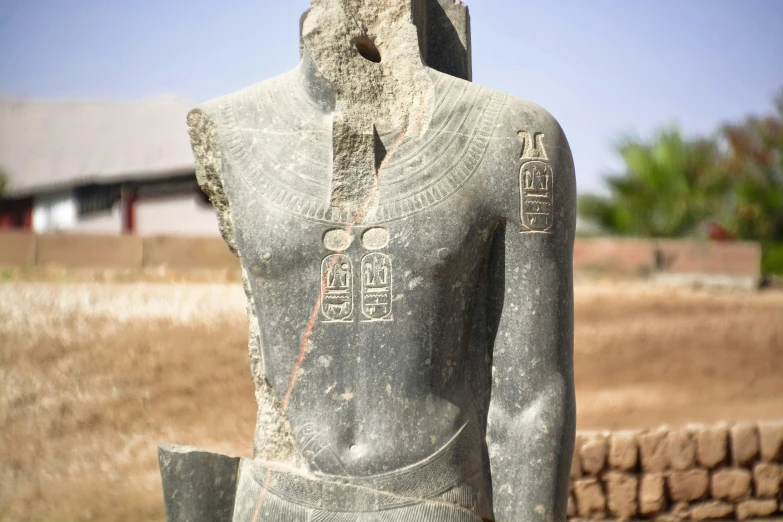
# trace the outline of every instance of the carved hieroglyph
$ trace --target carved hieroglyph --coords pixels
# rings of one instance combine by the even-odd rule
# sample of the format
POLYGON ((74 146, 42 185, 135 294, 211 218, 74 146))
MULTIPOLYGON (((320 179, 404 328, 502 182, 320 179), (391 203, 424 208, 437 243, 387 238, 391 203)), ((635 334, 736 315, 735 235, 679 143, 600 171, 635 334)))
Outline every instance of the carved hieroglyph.
POLYGON ((350 257, 342 254, 335 254, 323 258, 321 272, 321 284, 325 286, 321 307, 322 314, 327 322, 341 322, 350 321, 353 310, 353 269, 350 257))
POLYGON ((550 164, 540 161, 530 161, 522 165, 520 169, 520 187, 523 231, 538 232, 546 232, 550 230, 553 224, 554 205, 553 196, 553 172, 550 164))
POLYGON ((523 147, 520 155, 522 162, 519 173, 520 212, 521 214, 522 232, 549 232, 553 226, 554 208, 554 173, 549 163, 546 151, 544 147, 544 133, 520 131, 518 135, 523 147))
MULTIPOLYGON (((321 262, 321 281, 323 296, 321 300, 321 321, 331 323, 350 322, 353 318, 354 301, 357 293, 352 258, 345 251, 351 243, 351 236, 348 231, 341 229, 331 229, 324 236, 324 244, 328 249, 342 253, 327 255, 321 262)), ((361 305, 362 321, 385 321, 392 320, 393 295, 392 290, 393 281, 392 260, 387 254, 380 252, 374 252, 363 255, 358 264, 362 268, 359 276, 361 281, 358 292, 361 305)), ((386 229, 381 227, 370 227, 361 234, 361 245, 368 250, 381 250, 389 244, 389 235, 386 229)))
POLYGON ((362 261, 362 312, 366 320, 372 321, 385 320, 392 320, 392 262, 390 257, 383 253, 375 252, 365 256, 362 261))

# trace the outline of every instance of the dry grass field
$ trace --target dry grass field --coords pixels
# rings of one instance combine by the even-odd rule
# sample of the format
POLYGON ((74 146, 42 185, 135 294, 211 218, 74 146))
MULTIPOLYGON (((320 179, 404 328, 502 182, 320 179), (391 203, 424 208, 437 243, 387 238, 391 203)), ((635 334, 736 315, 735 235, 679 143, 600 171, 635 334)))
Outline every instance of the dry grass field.
MULTIPOLYGON (((233 454, 250 455, 255 410, 247 365, 244 299, 239 285, 199 284, 68 284, 17 282, 0 286, 0 521, 164 521, 155 447, 160 441, 196 445, 233 454)), ((576 373, 579 429, 634 427, 738 419, 783 418, 783 292, 729 293, 665 289, 633 284, 579 284, 576 293, 576 373)))

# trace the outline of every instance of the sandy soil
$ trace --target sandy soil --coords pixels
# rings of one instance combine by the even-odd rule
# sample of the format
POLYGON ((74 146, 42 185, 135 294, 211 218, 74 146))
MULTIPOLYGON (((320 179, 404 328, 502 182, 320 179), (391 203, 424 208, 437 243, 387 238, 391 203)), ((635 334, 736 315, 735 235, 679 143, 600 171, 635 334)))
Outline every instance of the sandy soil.
MULTIPOLYGON (((249 456, 255 412, 246 359, 244 300, 239 286, 210 284, 64 284, 17 282, 0 286, 0 520, 80 521, 164 521, 155 445, 160 442, 198 445, 228 453, 249 456)), ((783 293, 711 293, 624 284, 580 284, 576 292, 576 376, 579 429, 599 429, 727 420, 783 418, 783 293)))

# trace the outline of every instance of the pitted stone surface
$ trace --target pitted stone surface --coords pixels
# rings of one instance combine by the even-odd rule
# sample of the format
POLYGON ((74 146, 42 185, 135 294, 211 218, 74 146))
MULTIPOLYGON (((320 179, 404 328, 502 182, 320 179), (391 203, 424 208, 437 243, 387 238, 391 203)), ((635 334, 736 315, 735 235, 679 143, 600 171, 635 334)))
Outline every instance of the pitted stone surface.
POLYGON ((413 22, 413 12, 409 1, 391 0, 375 0, 364 2, 353 0, 312 0, 311 8, 302 25, 302 37, 305 49, 310 55, 317 69, 332 86, 336 100, 335 114, 356 132, 372 136, 373 125, 392 129, 405 128, 410 135, 419 137, 426 131, 435 100, 433 81, 421 59, 417 29, 413 22))

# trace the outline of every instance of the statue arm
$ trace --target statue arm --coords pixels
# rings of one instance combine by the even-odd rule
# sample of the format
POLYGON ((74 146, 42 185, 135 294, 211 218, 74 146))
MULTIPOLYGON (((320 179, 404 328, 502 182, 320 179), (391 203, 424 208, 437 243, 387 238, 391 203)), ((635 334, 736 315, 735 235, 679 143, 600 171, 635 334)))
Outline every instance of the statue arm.
POLYGON ((518 178, 507 194, 505 224, 498 232, 492 274, 495 291, 494 307, 497 326, 492 359, 492 389, 488 419, 487 440, 492 474, 494 509, 497 522, 540 520, 551 521, 566 520, 569 473, 574 443, 575 405, 573 382, 573 291, 572 256, 575 222, 575 186, 573 160, 565 137, 556 121, 547 114, 542 127, 547 158, 542 160, 553 168, 552 228, 545 232, 525 231, 520 213, 522 192, 518 178))

